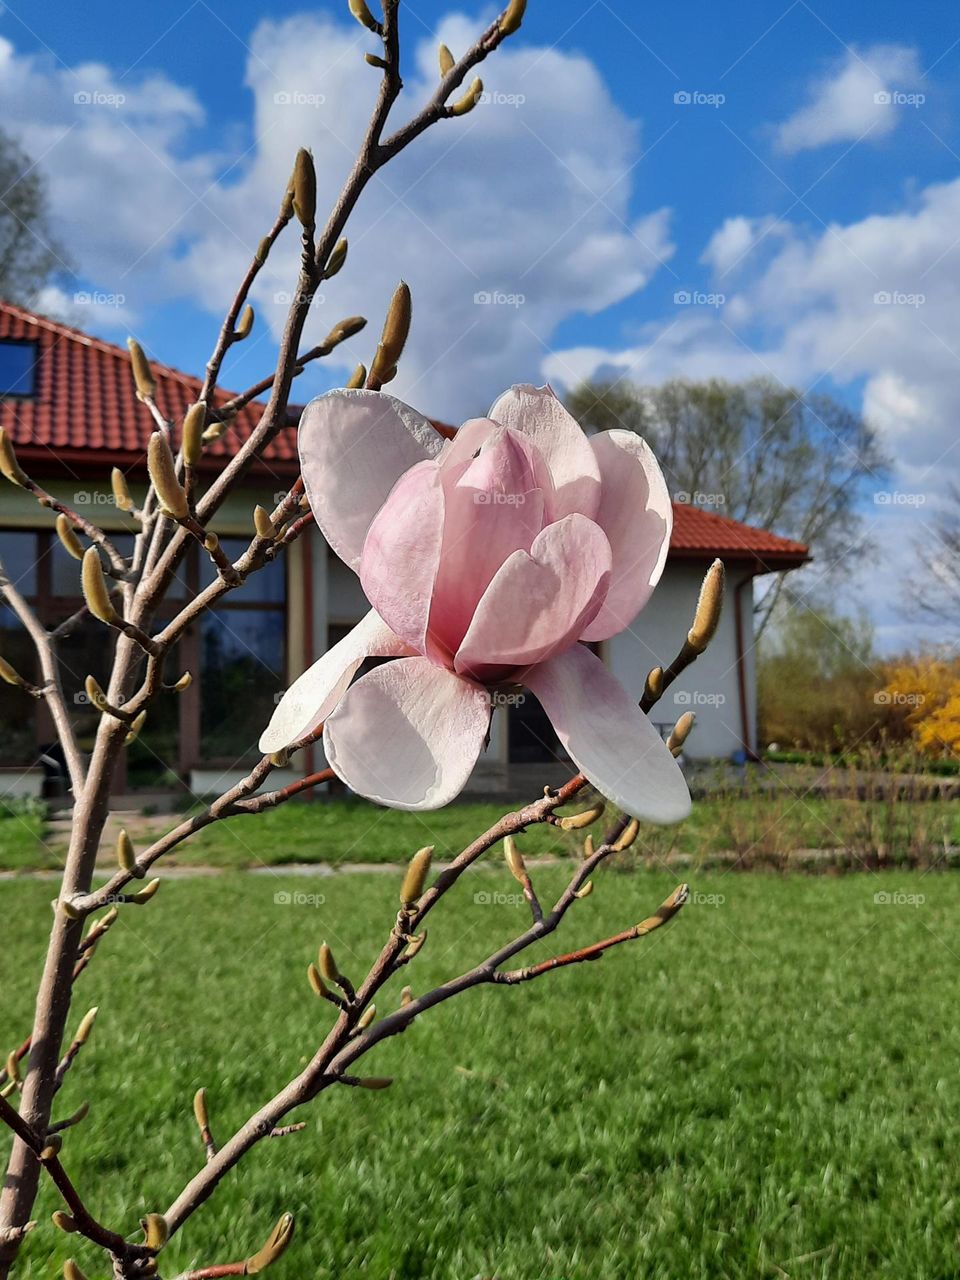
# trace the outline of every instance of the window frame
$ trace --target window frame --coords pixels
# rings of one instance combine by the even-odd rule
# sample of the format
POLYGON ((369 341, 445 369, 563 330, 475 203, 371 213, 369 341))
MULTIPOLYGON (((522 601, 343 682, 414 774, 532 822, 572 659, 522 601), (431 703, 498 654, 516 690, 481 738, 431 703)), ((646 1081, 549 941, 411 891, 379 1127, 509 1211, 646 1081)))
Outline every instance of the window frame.
POLYGON ((37 399, 37 391, 41 359, 41 345, 38 338, 7 338, 0 338, 0 349, 8 347, 33 348, 33 359, 27 370, 30 375, 30 391, 5 390, 0 380, 0 402, 7 400, 18 401, 25 400, 32 401, 37 399))

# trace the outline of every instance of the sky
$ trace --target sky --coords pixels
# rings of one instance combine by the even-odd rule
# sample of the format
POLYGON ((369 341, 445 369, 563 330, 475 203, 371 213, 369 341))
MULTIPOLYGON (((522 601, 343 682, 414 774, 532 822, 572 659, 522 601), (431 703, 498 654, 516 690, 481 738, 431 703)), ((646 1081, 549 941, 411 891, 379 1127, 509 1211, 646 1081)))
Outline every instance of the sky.
MULTIPOLYGON (((414 326, 393 390, 428 414, 456 422, 483 412, 510 383, 549 381, 560 390, 597 375, 649 383, 671 378, 774 376, 802 391, 833 394, 871 418, 895 464, 890 474, 868 479, 861 500, 865 541, 848 552, 858 569, 834 600, 839 611, 869 610, 882 651, 945 638, 916 619, 904 586, 960 466, 960 12, 944 5, 747 0, 642 6, 622 0, 530 0, 522 29, 483 65, 485 97, 468 117, 440 122, 371 182, 351 224, 348 266, 323 288, 305 339, 312 346, 343 316, 367 314, 371 328, 302 375, 297 400, 340 384, 359 359, 367 361, 391 290, 402 276, 414 293, 414 326)), ((48 181, 55 230, 72 270, 41 299, 46 309, 110 341, 135 333, 151 356, 191 372, 203 371, 225 306, 279 203, 298 146, 315 152, 321 209, 330 205, 345 178, 376 92, 378 75, 362 58, 377 42, 350 17, 345 0, 127 1, 10 0, 0 6, 0 121, 19 139, 48 181)), ((415 0, 400 7, 405 88, 391 118, 402 123, 433 88, 439 40, 459 54, 497 11, 493 6, 415 0)), ((269 372, 295 277, 298 244, 291 234, 279 243, 253 291, 258 324, 225 369, 225 384, 240 390, 269 372)), ((829 566, 813 565, 801 581, 813 600, 829 566)))

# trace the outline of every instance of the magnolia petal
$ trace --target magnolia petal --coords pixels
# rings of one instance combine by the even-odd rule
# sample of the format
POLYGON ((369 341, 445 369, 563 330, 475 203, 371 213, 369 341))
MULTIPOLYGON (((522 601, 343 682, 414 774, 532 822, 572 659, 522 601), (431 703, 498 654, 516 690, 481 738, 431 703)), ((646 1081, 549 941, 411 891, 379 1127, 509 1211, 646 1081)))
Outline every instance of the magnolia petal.
POLYGON ((330 766, 351 789, 381 805, 408 810, 436 809, 450 802, 462 790, 484 745, 491 713, 490 695, 484 689, 418 656, 378 666, 352 686, 324 726, 324 751, 330 766))
POLYGON ((528 552, 516 551, 502 565, 482 597, 456 657, 455 669, 476 679, 499 679, 496 668, 524 667, 543 660, 573 643, 599 610, 605 595, 612 561, 610 546, 602 529, 584 515, 572 514, 540 531, 528 552))
POLYGON ((601 486, 598 462, 586 435, 549 386, 516 385, 499 397, 490 410, 489 417, 531 439, 549 467, 556 491, 555 519, 576 512, 593 518, 599 507, 601 486))
POLYGON ((444 503, 439 467, 430 460, 414 466, 401 477, 370 525, 359 567, 360 580, 368 600, 396 634, 418 652, 425 652, 431 601, 440 560, 444 523, 444 503))
POLYGON ((683 773, 657 731, 598 657, 580 644, 532 669, 523 680, 542 705, 567 752, 591 783, 629 816, 660 824, 679 822, 690 813, 691 801, 683 773))
POLYGON ((369 656, 394 657, 410 653, 408 649, 387 626, 375 611, 371 610, 348 634, 298 677, 284 694, 259 742, 259 749, 265 754, 281 750, 302 738, 316 728, 337 705, 362 662, 369 656))
POLYGON ((369 526, 400 476, 412 466, 440 454, 444 441, 426 418, 402 402, 384 393, 360 389, 343 389, 329 392, 311 401, 302 412, 298 440, 305 490, 318 525, 333 550, 352 568, 357 569, 369 526))
POLYGON ((661 576, 668 552, 673 520, 672 505, 664 477, 653 453, 644 440, 632 431, 616 429, 598 434, 590 442, 599 464, 602 483, 600 506, 595 519, 607 535, 613 554, 613 567, 607 596, 599 612, 584 632, 582 638, 590 641, 605 639, 625 629, 647 602, 661 576))

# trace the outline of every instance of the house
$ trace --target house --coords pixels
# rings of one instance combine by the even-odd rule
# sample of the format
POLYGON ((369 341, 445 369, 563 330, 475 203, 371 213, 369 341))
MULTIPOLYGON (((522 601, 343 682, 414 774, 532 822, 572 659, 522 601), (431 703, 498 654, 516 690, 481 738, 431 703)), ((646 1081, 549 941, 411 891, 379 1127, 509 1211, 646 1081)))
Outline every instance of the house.
MULTIPOLYGON (((367 608, 358 580, 333 554, 314 528, 288 551, 184 634, 172 666, 195 675, 186 693, 157 700, 116 784, 120 793, 187 787, 204 794, 245 773, 257 756, 256 740, 286 684, 357 622, 367 608)), ((123 469, 135 498, 146 482, 144 451, 153 420, 136 397, 126 350, 10 304, 0 303, 0 424, 13 440, 24 470, 75 509, 90 515, 111 535, 121 552, 132 545, 134 523, 112 502, 110 468, 123 469)), ((672 659, 690 623, 704 570, 718 555, 727 564, 729 589, 720 629, 708 652, 676 682, 654 714, 666 730, 685 709, 697 711, 698 727, 688 744, 691 756, 726 758, 755 749, 755 689, 752 632, 753 582, 758 576, 797 567, 808 558, 805 546, 688 505, 675 504, 674 532, 666 569, 653 601, 629 630, 601 645, 601 656, 638 699, 649 667, 672 659)), ((0 491, 0 556, 10 577, 47 626, 56 625, 82 608, 78 565, 59 544, 50 516, 26 491, 5 483, 0 491)), ((495 716, 490 743, 473 779, 474 787, 493 790, 538 776, 555 756, 556 741, 534 698, 495 716)), ((254 505, 273 507, 298 473, 294 420, 221 509, 212 525, 229 554, 237 555, 250 541, 254 505)), ((17 688, 0 683, 0 766, 9 787, 35 785, 38 760, 55 770, 54 734, 46 709, 17 688)), ((83 691, 88 673, 105 683, 109 649, 102 624, 82 617, 60 644, 63 681, 83 744, 92 740, 97 718, 83 691)), ((158 407, 177 422, 199 393, 199 380, 155 363, 158 407)), ((258 419, 260 405, 242 408, 231 431, 206 449, 200 473, 214 474, 258 419)), ((29 645, 10 610, 0 603, 0 653, 26 676, 34 667, 29 645)), ((174 585, 166 612, 211 580, 212 569, 205 554, 193 546, 174 585)), ((316 768, 315 759, 296 763, 316 768)))

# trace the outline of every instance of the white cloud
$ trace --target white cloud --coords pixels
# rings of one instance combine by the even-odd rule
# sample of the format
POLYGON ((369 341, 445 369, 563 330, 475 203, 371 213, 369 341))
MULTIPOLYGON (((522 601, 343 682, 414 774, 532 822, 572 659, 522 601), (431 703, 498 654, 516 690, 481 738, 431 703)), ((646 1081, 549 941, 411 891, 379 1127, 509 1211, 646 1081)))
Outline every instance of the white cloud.
MULTIPOLYGON (((617 349, 581 348, 560 351, 545 362, 547 376, 567 386, 583 377, 601 375, 656 382, 670 376, 739 378, 767 373, 801 389, 831 390, 831 383, 862 399, 863 410, 879 429, 896 466, 891 479, 878 482, 868 497, 866 519, 881 547, 882 575, 865 574, 860 590, 879 617, 882 636, 890 646, 917 643, 917 619, 904 613, 903 580, 914 569, 913 542, 923 536, 947 481, 960 473, 960 345, 957 320, 960 313, 960 180, 928 186, 908 209, 829 227, 815 234, 785 225, 777 252, 739 279, 739 292, 723 308, 685 307, 644 328, 637 342, 617 349)), ((726 260, 722 252, 708 255, 717 266, 726 260)))
POLYGON ((776 127, 775 138, 779 149, 789 154, 844 141, 856 141, 865 135, 877 139, 893 131, 902 117, 906 103, 901 95, 917 94, 922 77, 917 52, 914 48, 893 44, 878 44, 860 51, 851 47, 811 88, 809 102, 776 127))
MULTIPOLYGON (((556 49, 506 44, 483 66, 489 98, 463 119, 440 122, 370 181, 348 232, 350 252, 346 268, 325 287, 304 341, 312 345, 343 315, 367 314, 371 329, 343 348, 341 368, 368 358, 389 295, 401 275, 410 282, 415 326, 394 389, 435 414, 456 417, 483 409, 505 384, 534 377, 558 323, 577 312, 594 314, 640 289, 673 251, 666 209, 635 217, 629 211, 630 183, 621 181, 639 155, 638 127, 620 113, 591 61, 556 49)), ((0 113, 49 175, 52 201, 83 275, 104 292, 123 294, 131 311, 144 314, 161 302, 186 298, 217 314, 230 299, 252 251, 274 218, 298 146, 311 146, 317 165, 320 209, 329 208, 350 166, 377 91, 379 74, 364 64, 362 54, 376 42, 355 24, 317 15, 261 22, 250 37, 246 81, 253 103, 252 144, 237 162, 196 148, 192 132, 204 119, 193 93, 159 75, 133 83, 100 65, 65 69, 43 58, 19 57, 5 41, 0 48, 0 113), (90 94, 91 102, 74 103, 76 93, 90 94)), ((395 125, 408 118, 435 87, 437 40, 461 51, 478 28, 454 15, 423 40, 412 22, 404 91, 394 111, 395 125)), ((276 247, 253 294, 261 319, 278 336, 296 276, 297 240, 292 230, 276 247)))

